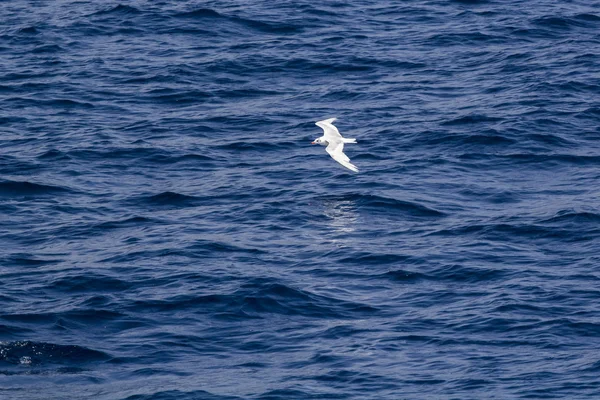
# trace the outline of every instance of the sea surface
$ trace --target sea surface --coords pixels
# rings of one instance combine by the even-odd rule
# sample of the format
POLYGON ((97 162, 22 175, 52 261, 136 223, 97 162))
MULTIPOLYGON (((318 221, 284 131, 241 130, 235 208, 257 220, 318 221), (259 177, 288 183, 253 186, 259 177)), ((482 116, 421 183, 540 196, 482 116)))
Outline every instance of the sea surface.
POLYGON ((600 399, 600 1, 435 0, 277 1, 32 1, 0 1, 0 398, 4 400, 379 399, 600 399), (359 141, 344 148, 360 173, 347 170, 310 142, 323 134, 314 122, 334 116, 341 134, 359 141))

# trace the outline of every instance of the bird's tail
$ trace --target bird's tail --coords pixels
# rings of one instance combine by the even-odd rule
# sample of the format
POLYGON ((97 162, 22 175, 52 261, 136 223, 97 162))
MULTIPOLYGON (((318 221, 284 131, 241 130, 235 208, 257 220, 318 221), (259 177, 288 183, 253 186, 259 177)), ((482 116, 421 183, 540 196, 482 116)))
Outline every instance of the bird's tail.
POLYGON ((344 138, 342 139, 343 143, 357 143, 356 139, 352 138, 344 138))

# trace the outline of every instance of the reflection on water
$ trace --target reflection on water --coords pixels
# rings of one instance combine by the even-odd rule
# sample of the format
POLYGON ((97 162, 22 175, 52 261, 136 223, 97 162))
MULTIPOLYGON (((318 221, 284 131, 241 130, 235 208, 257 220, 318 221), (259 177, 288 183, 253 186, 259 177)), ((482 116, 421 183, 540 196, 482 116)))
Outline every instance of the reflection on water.
POLYGON ((328 225, 335 231, 338 233, 351 233, 355 231, 356 223, 357 225, 358 215, 356 201, 347 199, 329 199, 323 202, 324 208, 324 213, 329 219, 328 225))

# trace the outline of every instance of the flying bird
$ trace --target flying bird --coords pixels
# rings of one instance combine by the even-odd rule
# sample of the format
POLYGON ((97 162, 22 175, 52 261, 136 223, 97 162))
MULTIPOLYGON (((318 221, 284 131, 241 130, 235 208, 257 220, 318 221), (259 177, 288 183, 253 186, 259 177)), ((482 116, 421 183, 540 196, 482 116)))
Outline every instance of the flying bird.
POLYGON ((358 172, 358 168, 350 162, 350 160, 343 151, 344 143, 357 143, 355 139, 343 138, 336 127, 332 124, 337 118, 332 118, 316 122, 316 125, 323 129, 324 135, 314 140, 311 144, 320 144, 327 147, 326 148, 327 153, 336 161, 343 166, 355 172, 358 172))

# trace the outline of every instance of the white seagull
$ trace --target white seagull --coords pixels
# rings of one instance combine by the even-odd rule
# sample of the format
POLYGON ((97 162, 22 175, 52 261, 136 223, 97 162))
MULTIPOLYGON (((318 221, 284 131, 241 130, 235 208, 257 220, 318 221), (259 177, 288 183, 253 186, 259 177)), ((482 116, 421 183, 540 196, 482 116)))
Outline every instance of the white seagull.
POLYGON ((331 118, 325 120, 316 122, 316 125, 323 129, 324 135, 314 140, 311 144, 320 144, 326 146, 326 151, 333 159, 345 167, 355 172, 358 172, 358 168, 350 162, 350 159, 343 153, 344 143, 357 143, 355 139, 343 138, 336 127, 332 124, 337 118, 331 118))

